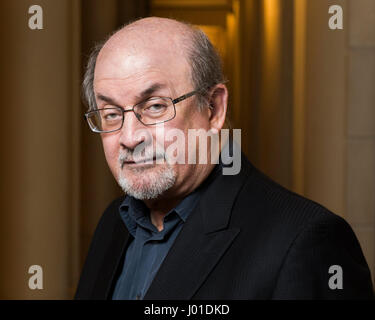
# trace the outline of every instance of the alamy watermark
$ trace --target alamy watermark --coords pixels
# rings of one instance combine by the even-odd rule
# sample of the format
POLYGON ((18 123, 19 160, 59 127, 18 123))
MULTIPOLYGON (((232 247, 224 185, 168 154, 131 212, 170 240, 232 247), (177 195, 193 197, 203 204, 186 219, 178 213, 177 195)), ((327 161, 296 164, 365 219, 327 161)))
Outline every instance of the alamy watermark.
POLYGON ((29 278, 28 285, 30 290, 40 289, 39 290, 43 289, 43 270, 41 266, 39 265, 31 265, 28 270, 28 273, 33 275, 29 278))
POLYGON ((43 10, 41 6, 39 5, 33 5, 29 7, 28 12, 31 15, 28 20, 28 25, 31 30, 39 30, 43 29, 43 10))
POLYGON ((163 123, 157 125, 154 133, 150 130, 146 128, 135 130, 133 139, 139 142, 130 155, 122 155, 122 163, 131 161, 137 164, 161 164, 165 163, 172 164, 218 164, 219 160, 223 165, 223 175, 235 175, 239 173, 241 168, 241 129, 233 129, 231 138, 229 129, 223 129, 218 132, 212 130, 196 129, 188 129, 187 134, 182 130, 175 128, 165 130, 163 123), (171 142, 169 143, 166 147, 166 142, 171 142))
POLYGON ((329 268, 328 273, 333 275, 329 277, 328 285, 331 290, 342 289, 343 289, 343 270, 341 266, 339 265, 331 265, 329 268))
POLYGON ((328 25, 331 30, 335 30, 337 29, 342 30, 343 28, 343 10, 341 6, 339 5, 331 5, 328 10, 328 13, 333 15, 329 18, 328 25))

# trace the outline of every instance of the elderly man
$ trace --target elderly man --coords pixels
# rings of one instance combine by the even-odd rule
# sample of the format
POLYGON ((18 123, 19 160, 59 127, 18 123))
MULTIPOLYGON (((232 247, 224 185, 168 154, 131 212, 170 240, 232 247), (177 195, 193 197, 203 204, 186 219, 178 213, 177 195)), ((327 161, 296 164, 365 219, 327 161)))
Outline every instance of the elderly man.
POLYGON ((187 138, 189 130, 195 129, 216 134, 223 129, 226 117, 228 92, 224 84, 219 57, 203 32, 188 25, 174 20, 153 17, 139 20, 124 27, 93 51, 84 80, 84 88, 89 107, 86 116, 92 131, 100 133, 107 162, 114 176, 126 195, 110 204, 99 222, 82 272, 75 299, 281 299, 372 298, 373 292, 370 273, 357 239, 348 224, 342 219, 321 206, 284 189, 264 176, 242 156, 241 171, 235 175, 223 175, 225 165, 211 150, 212 143, 194 144, 197 154, 206 153, 208 162, 196 164, 185 152, 197 141, 179 140, 174 151, 185 150, 176 162, 170 160, 174 153, 165 151, 175 140, 158 138, 157 130, 162 125, 165 138, 170 132, 179 132, 187 138))

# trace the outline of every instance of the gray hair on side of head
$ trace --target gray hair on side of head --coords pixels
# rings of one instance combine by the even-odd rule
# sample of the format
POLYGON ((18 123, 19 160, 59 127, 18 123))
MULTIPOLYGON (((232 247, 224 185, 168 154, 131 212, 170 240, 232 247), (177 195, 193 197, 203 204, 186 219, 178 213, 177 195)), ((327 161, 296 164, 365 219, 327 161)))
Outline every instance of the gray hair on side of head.
POLYGON ((94 90, 94 81, 95 67, 98 55, 105 42, 97 43, 92 50, 88 59, 85 72, 84 77, 82 84, 82 89, 83 97, 88 107, 88 110, 91 111, 97 108, 96 106, 96 102, 94 90))
POLYGON ((220 83, 224 83, 225 79, 223 74, 221 58, 219 54, 206 35, 202 30, 196 27, 189 25, 193 31, 192 36, 192 40, 188 49, 188 58, 191 68, 191 79, 193 86, 198 93, 197 97, 198 101, 198 107, 201 109, 210 105, 207 99, 207 95, 210 88, 220 83))
MULTIPOLYGON (((202 30, 188 23, 180 22, 191 29, 191 41, 186 42, 187 58, 191 68, 191 81, 194 88, 198 93, 197 96, 198 107, 201 111, 205 107, 209 107, 209 103, 207 95, 210 88, 220 83, 224 83, 225 79, 223 73, 221 59, 219 54, 206 35, 202 30)), ((100 51, 110 37, 110 36, 103 41, 95 45, 89 56, 82 85, 83 98, 87 104, 89 112, 97 108, 94 90, 94 78, 96 61, 100 51)), ((110 34, 113 35, 116 31, 110 34)))

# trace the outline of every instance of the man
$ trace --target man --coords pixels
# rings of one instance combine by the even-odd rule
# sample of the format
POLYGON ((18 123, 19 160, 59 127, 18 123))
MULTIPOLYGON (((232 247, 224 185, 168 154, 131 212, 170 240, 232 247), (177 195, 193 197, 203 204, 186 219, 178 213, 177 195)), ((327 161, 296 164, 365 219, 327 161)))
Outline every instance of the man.
POLYGON ((223 175, 225 163, 214 164, 219 157, 210 149, 214 142, 204 144, 186 139, 178 141, 174 152, 166 151, 176 140, 166 138, 160 139, 157 131, 162 124, 165 137, 176 130, 188 138, 190 130, 197 129, 215 134, 223 130, 227 109, 227 89, 223 82, 219 58, 204 33, 178 21, 154 17, 139 20, 119 30, 93 52, 85 75, 84 88, 90 109, 86 116, 92 130, 100 133, 107 162, 114 176, 126 195, 110 204, 99 222, 84 266, 76 294, 76 299, 306 299, 372 298, 373 292, 370 273, 356 237, 345 221, 319 205, 284 189, 264 176, 242 156, 241 171, 235 175, 223 175), (186 149, 207 155, 207 163, 194 163, 186 149), (175 162, 170 159, 181 150, 185 150, 175 162))

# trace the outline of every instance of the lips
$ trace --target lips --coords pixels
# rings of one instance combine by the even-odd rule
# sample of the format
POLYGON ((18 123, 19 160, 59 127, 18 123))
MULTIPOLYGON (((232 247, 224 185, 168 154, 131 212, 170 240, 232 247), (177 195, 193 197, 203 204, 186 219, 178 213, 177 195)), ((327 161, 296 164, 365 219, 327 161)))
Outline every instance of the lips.
POLYGON ((161 156, 154 156, 153 158, 141 159, 137 159, 136 161, 132 160, 128 160, 122 161, 122 168, 125 165, 129 165, 146 164, 152 164, 156 162, 156 160, 163 158, 165 157, 161 156))

